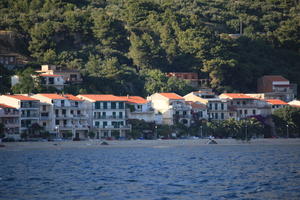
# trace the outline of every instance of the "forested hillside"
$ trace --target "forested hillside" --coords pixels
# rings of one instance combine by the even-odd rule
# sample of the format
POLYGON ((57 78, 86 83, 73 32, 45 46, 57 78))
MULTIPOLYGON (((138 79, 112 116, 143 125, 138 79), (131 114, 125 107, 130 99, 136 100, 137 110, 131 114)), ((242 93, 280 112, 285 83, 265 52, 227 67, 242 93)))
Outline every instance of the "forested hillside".
POLYGON ((84 75, 84 85, 67 87, 67 92, 86 92, 111 93, 119 95, 132 94, 144 96, 159 91, 173 91, 182 94, 192 89, 183 81, 179 81, 174 78, 166 78, 164 72, 197 72, 201 78, 210 78, 212 88, 219 92, 225 91, 256 92, 256 79, 265 74, 281 74, 292 82, 300 84, 300 0, 144 0, 0 0, 0 30, 12 30, 22 35, 27 47, 20 52, 33 58, 36 62, 31 64, 64 64, 71 68, 79 68, 84 75), (233 40, 228 34, 240 33, 242 27, 243 36, 233 40))

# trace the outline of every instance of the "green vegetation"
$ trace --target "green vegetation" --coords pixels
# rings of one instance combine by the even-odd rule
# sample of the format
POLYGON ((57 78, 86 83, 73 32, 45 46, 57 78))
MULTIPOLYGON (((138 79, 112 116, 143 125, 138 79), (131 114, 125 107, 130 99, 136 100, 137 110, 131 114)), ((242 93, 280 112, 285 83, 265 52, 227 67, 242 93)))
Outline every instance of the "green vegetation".
POLYGON ((275 111, 272 117, 273 117, 274 122, 276 125, 276 131, 279 136, 290 137, 299 137, 300 135, 300 110, 299 108, 289 107, 285 107, 287 108, 282 108, 275 111))
MULTIPOLYGON (((0 29, 13 31, 22 36, 22 41, 28 48, 20 49, 20 53, 30 56, 36 60, 35 64, 63 64, 80 70, 84 75, 84 84, 67 89, 73 93, 85 92, 112 93, 119 95, 134 94, 143 96, 158 91, 166 91, 170 88, 180 94, 190 90, 185 82, 167 78, 162 74, 169 71, 182 72, 198 72, 201 78, 211 78, 211 87, 220 92, 225 91, 255 92, 257 78, 266 74, 281 74, 293 82, 300 84, 300 72, 299 68, 300 56, 300 8, 299 1, 291 0, 238 0, 220 0, 216 1, 204 0, 99 0, 14 0, 1 0, 0 5, 0 29), (240 24, 243 28, 243 36, 233 40, 228 34, 235 34, 240 32, 240 24)), ((28 91, 33 89, 25 88, 18 88, 13 91, 28 91)), ((6 88, 1 88, 1 92, 7 92, 6 88)))

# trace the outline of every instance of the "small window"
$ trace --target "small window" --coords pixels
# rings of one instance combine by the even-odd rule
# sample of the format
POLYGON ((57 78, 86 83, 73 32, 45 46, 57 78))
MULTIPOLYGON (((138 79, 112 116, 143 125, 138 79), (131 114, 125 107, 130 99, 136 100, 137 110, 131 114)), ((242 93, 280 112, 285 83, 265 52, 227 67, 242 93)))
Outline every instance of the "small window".
POLYGON ((252 114, 253 112, 253 115, 256 115, 256 110, 253 110, 252 114))
POLYGON ((45 127, 46 126, 46 122, 43 122, 43 126, 45 127))
POLYGON ((244 110, 244 114, 247 115, 248 114, 247 110, 244 110))
POLYGON ((116 109, 116 102, 111 102, 111 109, 116 109))
POLYGON ((123 102, 119 102, 119 109, 124 109, 124 103, 123 102))
POLYGON ((221 119, 224 119, 224 113, 221 113, 221 119))
POLYGON ((237 105, 240 105, 240 103, 241 102, 237 101, 237 105))

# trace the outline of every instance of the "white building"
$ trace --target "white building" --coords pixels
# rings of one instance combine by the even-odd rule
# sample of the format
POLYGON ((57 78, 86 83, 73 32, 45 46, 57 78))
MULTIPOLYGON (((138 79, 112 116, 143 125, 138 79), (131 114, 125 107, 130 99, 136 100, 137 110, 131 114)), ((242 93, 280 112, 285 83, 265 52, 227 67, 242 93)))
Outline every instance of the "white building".
POLYGON ((271 109, 271 113, 272 113, 277 110, 281 108, 283 108, 289 105, 289 104, 279 99, 268 99, 264 101, 268 102, 266 103, 269 104, 271 109))
POLYGON ((262 116, 266 116, 271 114, 270 112, 271 110, 269 105, 264 101, 241 93, 224 93, 218 96, 221 97, 219 98, 229 100, 229 106, 234 110, 237 112, 237 120, 253 116, 261 115, 262 116))
POLYGON ((20 117, 19 112, 15 107, 9 106, 5 104, 0 104, 0 124, 1 122, 4 126, 4 135, 6 138, 10 138, 19 139, 20 137, 19 130, 20 128, 19 123, 20 117))
POLYGON ((163 122, 163 124, 172 125, 173 125, 179 122, 187 126, 190 126, 191 120, 191 106, 186 104, 184 98, 174 93, 155 93, 146 99, 151 101, 152 106, 155 110, 156 111, 162 114, 163 122))
MULTIPOLYGON (((202 104, 206 105, 207 111, 206 110, 207 115, 203 115, 206 119, 213 120, 225 120, 231 118, 237 119, 236 118, 236 111, 230 108, 228 104, 228 100, 219 98, 219 97, 212 92, 210 91, 195 91, 197 92, 192 92, 184 96, 184 99, 187 101, 198 102, 202 104)), ((204 113, 205 114, 205 110, 204 113)))
POLYGON ((108 138, 112 137, 117 138, 126 136, 126 131, 131 131, 131 126, 126 124, 126 109, 125 105, 126 99, 112 95, 98 95, 86 94, 84 95, 78 95, 77 97, 83 100, 87 108, 89 115, 89 123, 92 131, 96 132, 96 138, 108 138))
POLYGON ((87 138, 89 129, 88 124, 88 115, 86 109, 83 104, 83 100, 80 99, 72 95, 47 94, 37 94, 32 96, 33 97, 40 100, 41 104, 40 107, 40 123, 44 128, 45 130, 58 135, 59 137, 63 136, 67 136, 68 133, 72 133, 72 138, 87 138))
POLYGON ((20 132, 19 130, 20 136, 23 134, 28 134, 30 129, 33 124, 38 124, 39 122, 39 100, 35 99, 31 97, 20 95, 1 95, 0 98, 0 103, 7 104, 5 105, 11 106, 19 110, 19 114, 20 118, 19 122, 20 132))
POLYGON ((43 74, 38 75, 41 77, 41 82, 42 86, 47 87, 45 88, 53 87, 59 90, 62 90, 64 88, 65 82, 62 75, 43 74))

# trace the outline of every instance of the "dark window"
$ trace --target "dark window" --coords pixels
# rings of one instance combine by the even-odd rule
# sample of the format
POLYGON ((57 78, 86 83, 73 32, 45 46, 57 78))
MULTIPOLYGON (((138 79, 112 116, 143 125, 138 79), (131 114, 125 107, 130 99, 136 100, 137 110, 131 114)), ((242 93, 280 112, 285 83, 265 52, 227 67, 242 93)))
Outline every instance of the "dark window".
POLYGON ((221 119, 224 119, 224 113, 221 113, 221 119))
POLYGON ((215 113, 215 119, 218 119, 218 113, 215 113))
POLYGON ((183 115, 186 115, 186 111, 183 111, 183 115))
POLYGON ((120 109, 124 109, 124 103, 123 102, 119 102, 119 107, 120 109))
POLYGON ((55 123, 57 125, 59 125, 59 120, 56 120, 55 123))
POLYGON ((240 103, 241 102, 237 101, 237 105, 240 105, 240 103))
POLYGON ((219 109, 218 108, 218 104, 216 102, 215 104, 215 110, 219 109))
POLYGON ((95 102, 95 109, 100 109, 100 102, 95 102))
POLYGON ((245 101, 241 102, 244 104, 242 105, 246 105, 246 102, 245 101))
POLYGON ((46 111, 46 105, 43 105, 42 107, 43 111, 46 111))
POLYGON ((43 126, 45 127, 46 126, 46 122, 43 122, 43 126))
POLYGON ((253 110, 253 115, 256 115, 256 110, 253 110))
POLYGON ((212 110, 212 104, 209 104, 209 109, 212 110))
POLYGON ((103 109, 107 109, 107 102, 103 102, 103 109))
POLYGON ((221 110, 224 110, 224 105, 225 104, 221 103, 221 110))
POLYGON ((119 112, 119 118, 122 119, 123 117, 123 113, 121 112, 119 112))
POLYGON ((96 127, 99 127, 99 123, 100 125, 99 121, 96 121, 95 124, 96 127))
POLYGON ((104 121, 103 123, 103 127, 104 129, 107 125, 107 121, 104 121))
POLYGON ((116 109, 116 102, 111 102, 111 109, 116 109))
POLYGON ((244 110, 244 114, 246 115, 248 113, 247 110, 244 110))

